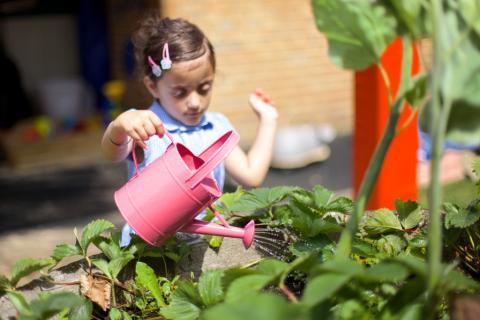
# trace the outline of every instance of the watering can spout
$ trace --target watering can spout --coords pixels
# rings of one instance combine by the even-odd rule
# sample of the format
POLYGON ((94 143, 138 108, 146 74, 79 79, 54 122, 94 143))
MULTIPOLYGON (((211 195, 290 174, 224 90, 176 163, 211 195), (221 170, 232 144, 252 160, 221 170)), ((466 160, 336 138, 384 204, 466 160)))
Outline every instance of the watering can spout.
POLYGON ((250 247, 253 241, 255 232, 255 224, 253 220, 248 223, 243 229, 238 227, 221 225, 204 221, 194 219, 190 223, 183 227, 180 231, 191 233, 212 235, 238 238, 242 239, 244 247, 247 249, 250 247))

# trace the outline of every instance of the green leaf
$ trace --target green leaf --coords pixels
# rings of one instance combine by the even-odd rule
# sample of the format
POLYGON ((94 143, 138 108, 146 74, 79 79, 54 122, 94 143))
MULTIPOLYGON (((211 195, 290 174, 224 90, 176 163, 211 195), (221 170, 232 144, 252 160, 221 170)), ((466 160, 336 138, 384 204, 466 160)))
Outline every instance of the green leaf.
POLYGON ((116 308, 111 308, 109 312, 109 319, 112 320, 123 320, 122 314, 121 310, 120 310, 116 308))
POLYGON ((360 274, 364 273, 364 268, 359 264, 353 261, 348 259, 344 260, 334 260, 328 261, 320 265, 316 269, 323 273, 331 274, 332 273, 336 273, 349 276, 349 277, 353 277, 360 274))
POLYGON ((467 25, 467 28, 473 28, 479 36, 480 34, 480 3, 476 0, 458 0, 459 10, 463 17, 467 25))
POLYGON ((5 295, 6 290, 12 289, 12 287, 10 281, 6 276, 2 275, 0 275, 0 298, 4 293, 5 295))
POLYGON ((303 294, 302 301, 306 306, 311 307, 315 306, 322 302, 331 297, 347 283, 349 282, 350 276, 344 274, 327 273, 318 276, 312 279, 306 286, 303 294))
POLYGON ((281 297, 277 295, 269 293, 263 294, 246 295, 240 300, 236 301, 233 303, 227 303, 219 304, 206 310, 202 315, 202 319, 209 320, 240 320, 253 319, 258 320, 262 319, 281 320, 304 319, 300 317, 303 309, 297 306, 288 303, 281 297))
POLYGON ((223 241, 224 237, 220 236, 209 236, 208 238, 207 236, 209 246, 212 248, 219 248, 221 245, 223 241))
POLYGON ((249 212, 270 207, 274 204, 280 201, 296 188, 293 187, 279 186, 280 187, 268 188, 259 188, 253 189, 247 192, 240 197, 230 208, 231 212, 247 211, 249 212))
POLYGON ((444 224, 447 229, 454 228, 466 228, 472 225, 477 222, 480 218, 480 205, 471 205, 464 209, 450 203, 446 203, 442 206, 445 211, 445 215, 444 224))
POLYGON ((7 295, 10 301, 18 312, 23 315, 29 315, 33 314, 31 309, 28 303, 22 294, 18 292, 8 292, 7 295))
POLYGON ((330 233, 341 232, 343 229, 337 222, 334 218, 329 217, 323 218, 319 216, 310 208, 295 201, 290 207, 291 211, 292 226, 301 234, 305 237, 313 237, 320 233, 330 233))
POLYGON ((48 319, 59 313, 63 310, 67 308, 71 309, 81 305, 84 303, 84 299, 80 296, 76 294, 68 292, 58 292, 56 293, 51 293, 40 295, 38 299, 31 301, 30 306, 33 314, 39 319, 48 319))
POLYGON ((134 259, 134 255, 126 255, 124 256, 118 257, 114 259, 109 262, 109 269, 113 278, 116 278, 120 272, 130 261, 134 259))
POLYGON ((270 258, 268 258, 258 262, 260 263, 256 266, 255 271, 261 274, 269 276, 273 278, 275 278, 280 275, 284 272, 289 269, 289 264, 285 262, 278 260, 270 258))
POLYGON ((107 261, 103 259, 99 259, 95 260, 92 260, 93 265, 94 265, 108 277, 108 278, 113 279, 113 277, 110 271, 109 265, 107 261))
POLYGON ((468 33, 469 29, 456 9, 445 10, 441 25, 441 29, 439 33, 440 55, 442 62, 441 68, 442 74, 439 75, 441 80, 441 92, 443 97, 451 101, 464 101, 472 106, 480 107, 480 93, 478 89, 480 86, 480 52, 478 35, 468 33))
POLYGON ((110 222, 106 220, 102 219, 98 219, 91 222, 83 229, 80 241, 80 246, 85 254, 86 253, 88 246, 94 239, 96 237, 106 231, 114 229, 115 226, 110 222))
POLYGON ((10 281, 11 286, 15 287, 20 279, 44 268, 54 263, 51 259, 39 259, 25 258, 20 260, 15 263, 12 269, 12 275, 10 281))
POLYGON ((419 204, 413 201, 404 201, 397 199, 395 202, 395 207, 399 216, 400 221, 403 228, 409 230, 407 229, 412 229, 418 226, 422 219, 421 208, 419 204))
POLYGON ((429 17, 423 9, 422 11, 422 2, 417 0, 391 0, 386 2, 392 5, 393 12, 397 17, 397 21, 399 25, 401 34, 405 32, 410 35, 413 39, 417 39, 423 37, 427 35, 427 25, 432 22, 429 21, 429 17))
POLYGON ((86 299, 84 299, 83 303, 79 305, 72 308, 71 309, 68 315, 68 319, 71 320, 88 320, 92 319, 93 305, 91 301, 86 299))
POLYGON ((365 219, 363 223, 363 229, 370 235, 381 234, 389 232, 401 230, 403 229, 399 220, 397 216, 391 211, 387 209, 377 209, 379 210, 369 212, 365 214, 365 219))
POLYGON ((333 193, 322 186, 318 185, 313 188, 314 204, 317 207, 322 207, 327 205, 332 197, 333 193))
POLYGON ((159 307, 165 307, 166 305, 163 295, 161 291, 157 277, 153 269, 144 262, 137 262, 136 267, 136 282, 151 292, 157 303, 159 307))
POLYGON ((327 38, 329 46, 329 56, 335 64, 347 69, 362 70, 373 64, 378 63, 383 52, 387 46, 396 37, 395 30, 396 25, 394 17, 388 15, 383 6, 375 4, 375 2, 366 0, 360 1, 338 0, 312 0, 314 14, 317 27, 327 38))
POLYGON ((76 245, 66 244, 60 244, 62 245, 57 245, 53 253, 52 258, 56 260, 56 261, 60 261, 65 258, 71 256, 78 255, 82 255, 82 252, 80 247, 76 245))
POLYGON ((380 319, 423 319, 418 317, 410 318, 400 318, 399 315, 409 313, 408 309, 415 305, 420 297, 426 294, 426 283, 420 279, 416 277, 411 277, 411 279, 407 280, 405 284, 402 285, 394 296, 382 307, 380 319))
POLYGON ((256 293, 262 289, 272 280, 271 276, 260 274, 252 274, 254 275, 249 275, 238 278, 231 283, 226 293, 225 301, 231 303, 235 302, 240 301, 247 296, 256 293))
POLYGON ((383 236, 375 242, 376 248, 380 251, 385 253, 389 256, 395 256, 401 253, 403 250, 407 245, 407 243, 402 238, 397 235, 392 234, 388 234, 388 235, 383 236))
POLYGON ((427 86, 428 74, 424 73, 415 75, 411 80, 410 86, 405 95, 406 100, 413 110, 417 110, 420 105, 422 104, 425 99, 427 92, 427 86))
POLYGON ((450 114, 447 126, 446 139, 449 141, 468 146, 475 146, 479 144, 480 130, 480 107, 467 103, 464 101, 456 101, 453 105, 450 114))
POLYGON ((398 263, 392 262, 381 262, 366 269, 364 273, 360 275, 360 279, 371 282, 383 283, 392 282, 398 282, 404 280, 409 274, 408 269, 404 266, 398 263))
POLYGON ((224 295, 222 284, 222 279, 224 275, 223 270, 218 269, 216 270, 209 270, 203 273, 200 277, 198 284, 198 291, 202 300, 203 304, 207 306, 213 305, 219 302, 223 299, 224 295))
POLYGON ((326 207, 326 212, 338 212, 344 214, 351 214, 353 211, 354 206, 354 202, 350 199, 345 197, 338 197, 329 203, 326 207))
POLYGON ((93 240, 94 245, 102 251, 109 260, 113 260, 114 259, 122 256, 123 252, 121 248, 120 247, 120 241, 117 241, 117 239, 111 238, 107 238, 101 236, 97 237, 93 240))
POLYGON ((312 252, 321 252, 323 248, 328 245, 332 244, 332 240, 330 240, 326 235, 320 234, 311 238, 301 239, 292 244, 289 249, 296 257, 307 255, 312 252))
POLYGON ((177 289, 173 294, 170 304, 166 307, 161 309, 160 314, 167 319, 180 320, 191 320, 198 319, 200 315, 200 307, 201 301, 198 292, 195 287, 191 284, 187 282, 179 282, 179 285, 177 289))

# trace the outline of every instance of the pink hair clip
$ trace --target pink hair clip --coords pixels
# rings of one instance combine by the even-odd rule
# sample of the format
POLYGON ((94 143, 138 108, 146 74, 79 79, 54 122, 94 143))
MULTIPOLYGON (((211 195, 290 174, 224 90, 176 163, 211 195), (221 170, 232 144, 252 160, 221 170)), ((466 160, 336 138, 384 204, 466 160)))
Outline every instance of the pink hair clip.
POLYGON ((171 69, 172 62, 170 59, 169 52, 168 43, 165 43, 163 49, 161 62, 160 60, 160 67, 149 55, 147 58, 149 65, 151 66, 152 72, 156 77, 160 77, 162 74, 162 70, 167 70, 171 69))
POLYGON ((150 57, 152 56, 148 56, 147 58, 152 70, 152 72, 156 77, 160 77, 162 73, 162 71, 159 65, 155 63, 155 61, 150 57))
POLYGON ((162 55, 161 66, 163 70, 167 70, 171 68, 172 62, 170 59, 168 43, 165 43, 163 49, 162 55))

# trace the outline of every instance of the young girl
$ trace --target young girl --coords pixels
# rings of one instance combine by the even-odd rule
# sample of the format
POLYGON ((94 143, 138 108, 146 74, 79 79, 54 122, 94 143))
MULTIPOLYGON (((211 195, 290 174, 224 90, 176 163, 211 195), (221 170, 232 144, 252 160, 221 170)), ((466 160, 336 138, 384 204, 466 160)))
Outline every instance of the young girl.
MULTIPOLYGON (((197 26, 183 19, 161 18, 157 15, 152 15, 143 21, 133 37, 136 53, 137 64, 141 67, 144 75, 143 82, 154 100, 148 110, 129 110, 121 114, 108 125, 102 140, 102 148, 106 157, 113 161, 128 160, 129 178, 135 173, 131 154, 134 141, 138 147, 135 151, 141 170, 163 154, 170 141, 163 136, 166 130, 172 135, 175 141, 183 144, 197 155, 226 132, 234 129, 226 117, 219 113, 206 112, 210 103, 215 72, 215 54, 211 43, 197 26)), ((258 131, 250 150, 246 154, 238 145, 214 171, 214 177, 219 187, 223 189, 225 169, 235 181, 246 187, 256 187, 262 183, 267 173, 271 158, 278 114, 276 109, 262 92, 258 91, 249 96, 250 105, 259 119, 258 131)), ((129 244, 131 229, 128 225, 123 228, 122 244, 129 244)))

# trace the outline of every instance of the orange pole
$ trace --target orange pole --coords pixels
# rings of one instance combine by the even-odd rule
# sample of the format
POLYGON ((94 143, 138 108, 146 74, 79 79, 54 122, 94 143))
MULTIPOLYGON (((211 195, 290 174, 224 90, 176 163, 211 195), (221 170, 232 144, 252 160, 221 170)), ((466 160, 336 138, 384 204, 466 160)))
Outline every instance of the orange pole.
MULTIPOLYGON (((381 139, 389 114, 389 107, 386 86, 379 69, 376 65, 355 73, 355 112, 353 146, 353 184, 354 196, 358 193, 360 185, 376 146, 381 139)), ((403 200, 417 200, 417 185, 416 181, 418 138, 416 122, 416 117, 406 129, 401 132, 393 141, 387 154, 377 181, 367 205, 367 209, 393 208, 395 199, 399 198, 403 200)), ((389 77, 393 96, 396 97, 401 75, 402 53, 402 41, 398 38, 387 48, 381 59, 382 63, 389 77)), ((404 110, 399 120, 399 124, 397 129, 401 128, 411 113, 408 107, 404 105, 404 110)), ((419 69, 418 53, 413 49, 412 74, 418 73, 419 69)))

